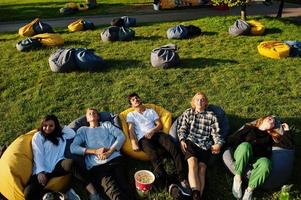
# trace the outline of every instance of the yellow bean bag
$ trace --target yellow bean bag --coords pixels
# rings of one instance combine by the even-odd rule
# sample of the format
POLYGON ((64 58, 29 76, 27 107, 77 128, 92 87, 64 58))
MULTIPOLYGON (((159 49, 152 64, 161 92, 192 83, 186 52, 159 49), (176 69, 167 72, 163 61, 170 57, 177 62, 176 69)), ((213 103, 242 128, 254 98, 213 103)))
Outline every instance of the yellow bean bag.
POLYGON ((66 8, 77 9, 78 9, 78 4, 73 2, 69 2, 71 3, 66 3, 65 6, 66 8))
POLYGON ((81 19, 79 19, 73 22, 68 25, 68 30, 71 32, 81 31, 84 30, 84 21, 81 17, 81 19))
POLYGON ((79 11, 85 11, 89 9, 89 6, 87 4, 79 3, 81 4, 77 4, 79 5, 77 6, 79 11))
MULTIPOLYGON (((20 136, 11 144, 9 146, 2 156, 0 160, 0 193, 8 199, 11 200, 24 200, 24 196, 23 192, 26 185, 32 173, 32 153, 31 140, 36 130, 33 130, 26 134, 20 136)), ((61 191, 67 188, 67 187, 70 182, 71 178, 68 174, 68 176, 64 176, 52 178, 47 184, 46 188, 53 191, 61 191)))
POLYGON ((34 19, 32 22, 31 22, 27 24, 20 28, 19 29, 18 33, 20 33, 18 34, 22 36, 26 36, 28 37, 32 36, 36 34, 34 29, 33 27, 39 20, 39 18, 34 19))
POLYGON ((290 48, 288 45, 282 42, 276 41, 263 41, 265 42, 261 42, 257 47, 259 53, 264 56, 271 58, 277 59, 284 58, 289 56, 290 48))
MULTIPOLYGON (((133 108, 129 108, 119 114, 119 118, 120 118, 123 131, 126 137, 126 140, 122 148, 122 152, 127 155, 134 158, 145 161, 149 160, 149 157, 143 152, 142 151, 136 152, 132 150, 132 146, 130 141, 129 136, 128 126, 126 122, 126 118, 128 113, 134 111, 134 109, 133 108)), ((170 128, 172 123, 172 116, 171 112, 168 111, 161 107, 154 104, 144 104, 146 108, 150 108, 155 110, 159 116, 163 126, 162 131, 167 134, 168 134, 170 128)))
POLYGON ((32 37, 33 38, 37 39, 43 44, 41 45, 48 46, 57 46, 62 45, 64 44, 64 40, 59 34, 51 33, 42 33, 44 34, 39 34, 32 37))
POLYGON ((250 34, 253 35, 257 35, 255 36, 261 35, 265 32, 265 28, 259 21, 253 20, 247 21, 248 24, 250 24, 251 28, 250 34))

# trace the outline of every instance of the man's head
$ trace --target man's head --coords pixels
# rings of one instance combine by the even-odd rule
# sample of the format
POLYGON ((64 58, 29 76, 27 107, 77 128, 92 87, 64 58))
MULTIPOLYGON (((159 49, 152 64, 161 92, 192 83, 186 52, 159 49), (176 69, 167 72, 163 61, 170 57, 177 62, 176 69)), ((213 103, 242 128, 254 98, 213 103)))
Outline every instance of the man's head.
POLYGON ((133 107, 137 107, 141 105, 142 105, 142 101, 138 94, 136 93, 131 93, 128 97, 128 101, 131 106, 133 107))
POLYGON ((200 111, 204 111, 208 105, 208 100, 205 94, 206 93, 201 92, 197 92, 199 93, 196 93, 192 99, 191 104, 192 108, 197 110, 200 111))
POLYGON ((89 122, 89 123, 93 121, 95 122, 99 122, 98 121, 100 117, 98 111, 94 108, 89 108, 86 110, 86 114, 87 122, 89 122))

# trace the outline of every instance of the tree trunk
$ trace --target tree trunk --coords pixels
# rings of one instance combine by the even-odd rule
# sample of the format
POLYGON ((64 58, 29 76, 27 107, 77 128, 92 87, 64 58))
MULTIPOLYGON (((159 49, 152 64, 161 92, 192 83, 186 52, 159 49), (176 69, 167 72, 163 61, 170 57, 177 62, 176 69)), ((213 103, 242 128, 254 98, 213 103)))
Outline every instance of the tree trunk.
POLYGON ((96 0, 86 0, 86 2, 89 6, 89 8, 93 8, 96 7, 97 3, 96 0))
POLYGON ((246 3, 242 3, 244 4, 241 4, 241 20, 244 20, 245 21, 247 17, 246 10, 246 3))
POLYGON ((280 0, 282 1, 280 2, 278 12, 276 17, 279 18, 283 17, 282 16, 283 9, 284 5, 284 0, 280 0))

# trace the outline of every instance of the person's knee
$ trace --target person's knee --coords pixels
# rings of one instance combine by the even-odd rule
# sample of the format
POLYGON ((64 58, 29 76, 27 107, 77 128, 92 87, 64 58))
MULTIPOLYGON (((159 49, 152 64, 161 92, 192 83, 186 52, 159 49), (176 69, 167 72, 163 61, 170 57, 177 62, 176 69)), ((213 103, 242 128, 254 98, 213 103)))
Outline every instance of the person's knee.
POLYGON ((74 167, 75 163, 72 159, 65 159, 64 161, 63 159, 61 166, 62 164, 63 169, 68 172, 70 172, 73 167, 74 167))
POLYGON ((238 146, 236 150, 240 151, 241 152, 247 152, 251 151, 252 147, 250 143, 248 142, 244 142, 242 143, 238 146))
POLYGON ((258 165, 261 169, 269 172, 270 171, 272 167, 271 162, 268 158, 259 158, 257 162, 258 162, 258 165))
POLYGON ((198 161, 196 157, 191 157, 187 160, 189 169, 193 170, 198 169, 198 161))

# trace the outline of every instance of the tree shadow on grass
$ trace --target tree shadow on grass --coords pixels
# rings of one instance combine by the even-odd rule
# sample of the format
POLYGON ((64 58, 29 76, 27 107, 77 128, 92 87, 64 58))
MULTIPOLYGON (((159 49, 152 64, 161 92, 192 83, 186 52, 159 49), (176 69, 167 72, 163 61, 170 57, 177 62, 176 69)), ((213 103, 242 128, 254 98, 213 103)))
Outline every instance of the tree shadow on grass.
POLYGON ((225 59, 204 58, 184 58, 180 60, 180 65, 176 67, 171 67, 174 68, 198 68, 213 67, 217 67, 222 66, 226 64, 236 64, 239 63, 235 60, 225 59))
POLYGON ((218 35, 218 33, 217 32, 213 32, 205 31, 201 33, 201 35, 210 36, 218 35))
POLYGON ((72 46, 77 45, 85 46, 89 46, 90 44, 91 43, 87 41, 75 40, 68 40, 63 44, 70 46, 68 45, 72 46))
POLYGON ((266 28, 265 33, 265 35, 269 34, 273 34, 282 33, 282 30, 278 28, 266 28))
POLYGON ((139 66, 142 66, 143 64, 142 62, 138 60, 128 59, 119 59, 121 60, 115 59, 105 59, 105 70, 103 71, 108 71, 114 69, 121 69, 119 70, 130 68, 135 68, 139 66))
POLYGON ((143 36, 135 36, 134 40, 149 40, 154 41, 162 39, 162 37, 158 36, 145 36, 147 37, 143 36))

